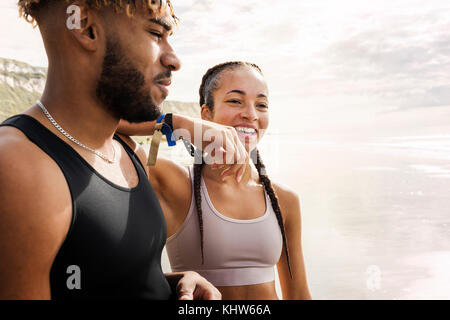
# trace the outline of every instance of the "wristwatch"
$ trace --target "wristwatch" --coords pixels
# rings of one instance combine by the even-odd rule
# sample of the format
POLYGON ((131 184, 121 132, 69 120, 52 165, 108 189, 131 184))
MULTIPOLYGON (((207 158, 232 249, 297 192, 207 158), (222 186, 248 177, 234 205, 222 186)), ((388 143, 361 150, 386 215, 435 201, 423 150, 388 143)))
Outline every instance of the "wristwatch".
POLYGON ((164 118, 164 123, 168 125, 173 133, 173 114, 171 113, 167 113, 164 118))

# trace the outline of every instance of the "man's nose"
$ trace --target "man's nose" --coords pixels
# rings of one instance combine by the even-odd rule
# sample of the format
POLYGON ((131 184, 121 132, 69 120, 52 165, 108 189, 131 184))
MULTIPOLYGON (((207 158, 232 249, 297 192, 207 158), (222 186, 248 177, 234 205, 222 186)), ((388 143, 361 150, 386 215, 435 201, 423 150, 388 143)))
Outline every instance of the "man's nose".
POLYGON ((168 50, 161 56, 161 61, 162 65, 172 71, 178 71, 181 67, 181 63, 179 59, 172 48, 169 46, 168 50))

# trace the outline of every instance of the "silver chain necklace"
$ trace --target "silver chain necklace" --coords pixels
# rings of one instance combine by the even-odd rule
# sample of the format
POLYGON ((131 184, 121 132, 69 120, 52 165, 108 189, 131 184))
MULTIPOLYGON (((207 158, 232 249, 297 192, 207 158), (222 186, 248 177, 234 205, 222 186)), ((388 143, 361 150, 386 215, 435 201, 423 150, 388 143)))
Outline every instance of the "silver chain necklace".
POLYGON ((116 161, 116 150, 113 143, 112 147, 113 146, 114 155, 112 159, 110 159, 102 153, 87 146, 83 144, 74 138, 61 127, 53 118, 47 110, 40 100, 38 100, 37 103, 38 105, 49 120, 55 127, 60 132, 71 141, 83 148, 93 153, 101 158, 105 161, 111 164, 115 163, 116 161))

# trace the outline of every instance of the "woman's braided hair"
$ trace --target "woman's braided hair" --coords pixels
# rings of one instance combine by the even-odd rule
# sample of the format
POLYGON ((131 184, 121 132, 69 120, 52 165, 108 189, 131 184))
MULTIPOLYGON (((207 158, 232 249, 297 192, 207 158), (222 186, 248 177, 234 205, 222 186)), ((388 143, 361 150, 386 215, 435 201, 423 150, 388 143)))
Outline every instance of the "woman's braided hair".
MULTIPOLYGON (((220 77, 224 71, 229 71, 237 68, 244 67, 254 68, 262 75, 261 69, 255 64, 238 61, 233 61, 220 64, 209 69, 203 77, 199 91, 200 97, 200 106, 206 105, 213 113, 214 103, 213 93, 218 89, 220 83, 220 77)), ((271 181, 267 175, 258 150, 254 149, 251 156, 258 172, 259 178, 265 189, 270 199, 272 207, 275 213, 282 235, 284 248, 287 260, 290 276, 292 279, 292 273, 289 253, 285 230, 278 198, 272 185, 271 181)), ((197 210, 200 233, 202 265, 204 262, 204 240, 201 200, 201 172, 204 164, 203 159, 198 164, 197 160, 194 165, 194 196, 197 210)))
MULTIPOLYGON (((176 17, 170 0, 97 0, 82 0, 80 1, 94 8, 99 9, 106 7, 112 8, 116 13, 125 12, 128 16, 132 16, 138 7, 150 10, 152 13, 160 11, 166 6, 168 7, 175 22, 179 19, 176 17)), ((19 0, 18 3, 20 15, 24 17, 29 23, 34 23, 37 10, 55 1, 59 2, 62 0, 19 0)), ((64 0, 69 3, 73 0, 64 0)))

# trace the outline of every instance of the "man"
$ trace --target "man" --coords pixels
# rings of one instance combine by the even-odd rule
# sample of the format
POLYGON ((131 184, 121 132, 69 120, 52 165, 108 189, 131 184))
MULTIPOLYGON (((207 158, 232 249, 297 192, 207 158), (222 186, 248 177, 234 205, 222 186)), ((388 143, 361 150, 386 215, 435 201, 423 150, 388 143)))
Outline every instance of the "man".
MULTIPOLYGON (((156 120, 161 113, 158 107, 167 96, 172 72, 179 70, 180 63, 168 41, 176 20, 169 1, 101 1, 19 0, 19 7, 26 18, 35 20, 42 35, 49 61, 47 83, 41 100, 22 114, 9 119, 0 128, 0 299, 98 299, 111 298, 170 299, 175 293, 179 299, 218 299, 221 295, 211 284, 194 272, 162 274, 160 260, 166 237, 165 222, 154 190, 147 180, 142 157, 136 156, 133 144, 113 136, 120 119, 135 122, 156 120)), ((226 153, 234 155, 235 163, 247 156, 233 129, 202 121, 201 128, 223 138, 227 143, 226 153)), ((194 122, 191 118, 173 115, 173 129, 186 129, 194 138, 194 122)), ((234 164, 228 171, 241 177, 244 165, 234 164)), ((201 141, 197 147, 204 148, 207 142, 201 141)))

